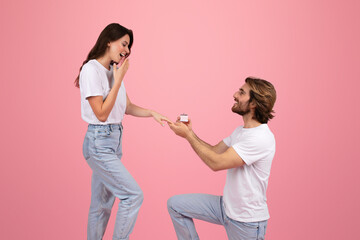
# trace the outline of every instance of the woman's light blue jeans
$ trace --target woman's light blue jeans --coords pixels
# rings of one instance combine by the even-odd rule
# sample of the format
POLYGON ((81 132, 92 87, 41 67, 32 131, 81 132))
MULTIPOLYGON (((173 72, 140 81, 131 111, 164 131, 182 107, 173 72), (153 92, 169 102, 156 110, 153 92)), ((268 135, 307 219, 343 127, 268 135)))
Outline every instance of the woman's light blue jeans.
POLYGON ((122 156, 122 134, 123 128, 121 124, 95 125, 90 124, 83 143, 83 154, 88 164, 91 168, 93 172, 91 186, 91 201, 88 219, 87 236, 87 240, 101 240, 104 234, 111 212, 112 207, 116 198, 120 198, 113 235, 113 240, 120 240, 129 239, 129 235, 132 231, 141 205, 143 200, 143 193, 134 179, 124 166, 120 160, 122 156))
POLYGON ((172 220, 178 240, 198 240, 199 238, 194 225, 193 218, 198 219, 216 224, 222 225, 224 226, 229 240, 263 240, 264 238, 267 224, 267 220, 258 222, 241 222, 233 220, 226 216, 223 206, 222 196, 217 196, 206 194, 186 194, 182 195, 178 195, 171 197, 168 201, 168 210, 172 220))

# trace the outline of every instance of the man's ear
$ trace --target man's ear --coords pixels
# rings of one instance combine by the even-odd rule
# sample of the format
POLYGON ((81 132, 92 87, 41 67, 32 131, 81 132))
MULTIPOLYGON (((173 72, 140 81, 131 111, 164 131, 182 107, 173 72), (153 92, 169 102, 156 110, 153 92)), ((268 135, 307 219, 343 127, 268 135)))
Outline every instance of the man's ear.
POLYGON ((253 109, 257 108, 256 107, 256 103, 255 105, 254 101, 252 101, 249 103, 249 107, 253 109))

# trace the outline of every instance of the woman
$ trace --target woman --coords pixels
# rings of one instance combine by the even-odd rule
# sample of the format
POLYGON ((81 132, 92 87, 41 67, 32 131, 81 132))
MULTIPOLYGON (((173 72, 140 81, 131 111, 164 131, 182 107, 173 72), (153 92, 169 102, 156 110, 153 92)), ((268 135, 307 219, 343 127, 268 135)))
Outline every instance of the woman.
POLYGON ((81 99, 81 116, 89 124, 83 145, 83 153, 86 160, 93 171, 91 187, 91 202, 88 219, 88 240, 97 240, 102 239, 107 225, 115 198, 120 199, 113 235, 113 239, 128 239, 133 229, 143 198, 142 191, 134 179, 121 162, 122 150, 122 135, 123 127, 121 123, 125 114, 140 117, 152 117, 163 126, 162 121, 169 121, 167 118, 154 111, 142 108, 132 103, 126 92, 123 80, 129 66, 128 56, 130 55, 133 42, 133 35, 132 31, 116 23, 111 23, 103 30, 80 70, 80 74, 75 81, 75 86, 80 87, 81 99), (120 67, 116 68, 118 63, 120 67))

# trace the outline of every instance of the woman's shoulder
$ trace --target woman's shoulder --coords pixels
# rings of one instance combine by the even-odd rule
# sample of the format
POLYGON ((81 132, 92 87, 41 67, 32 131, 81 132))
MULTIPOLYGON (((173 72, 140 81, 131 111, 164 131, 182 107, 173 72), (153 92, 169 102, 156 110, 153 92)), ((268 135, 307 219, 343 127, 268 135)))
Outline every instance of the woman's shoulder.
POLYGON ((97 68, 97 66, 94 59, 90 60, 86 63, 83 65, 82 70, 89 71, 98 69, 97 68))
POLYGON ((85 64, 84 64, 81 70, 80 75, 84 75, 85 74, 86 76, 91 75, 96 75, 101 76, 101 68, 100 70, 97 63, 96 65, 96 60, 90 60, 85 64))
POLYGON ((94 60, 91 60, 84 64, 80 72, 80 77, 79 75, 80 82, 85 81, 89 81, 89 79, 97 79, 102 76, 101 75, 98 68, 96 64, 94 64, 94 60))

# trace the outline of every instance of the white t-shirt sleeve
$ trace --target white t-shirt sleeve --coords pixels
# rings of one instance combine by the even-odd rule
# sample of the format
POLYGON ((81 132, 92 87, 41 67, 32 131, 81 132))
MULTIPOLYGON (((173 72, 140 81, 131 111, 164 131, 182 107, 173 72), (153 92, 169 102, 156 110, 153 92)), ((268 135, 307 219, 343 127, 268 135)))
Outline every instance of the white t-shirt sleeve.
POLYGON ((244 140, 237 143, 232 146, 237 153, 243 160, 247 165, 250 165, 259 160, 266 159, 267 157, 271 152, 271 148, 267 147, 266 141, 259 140, 261 139, 259 138, 251 138, 249 139, 244 139, 244 140))
POLYGON ((232 142, 233 138, 236 134, 238 132, 238 128, 236 128, 232 133, 231 135, 224 139, 223 140, 224 143, 229 147, 231 147, 232 142))
POLYGON ((87 99, 88 97, 95 96, 103 96, 103 88, 101 80, 98 73, 95 68, 92 67, 87 65, 85 67, 85 64, 83 69, 82 69, 80 82, 80 86, 82 89, 84 94, 84 98, 87 99))
POLYGON ((224 139, 223 138, 223 142, 227 145, 226 146, 230 147, 231 143, 231 136, 228 137, 224 139))

